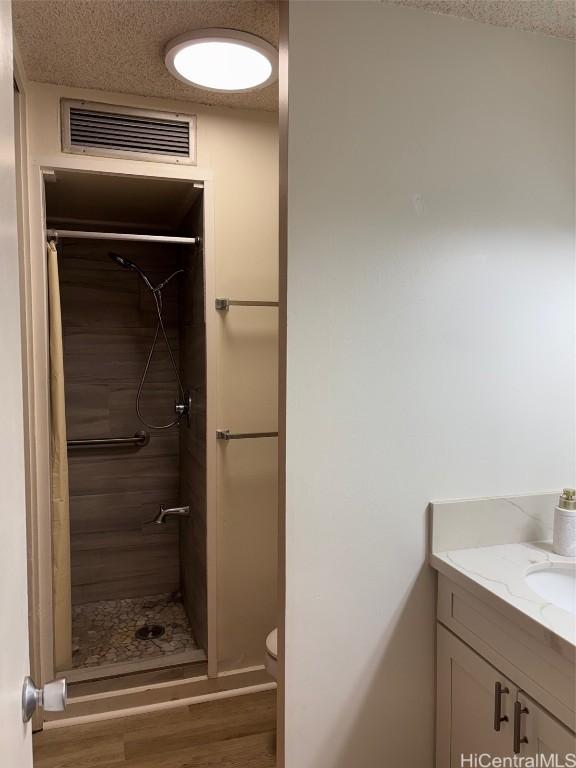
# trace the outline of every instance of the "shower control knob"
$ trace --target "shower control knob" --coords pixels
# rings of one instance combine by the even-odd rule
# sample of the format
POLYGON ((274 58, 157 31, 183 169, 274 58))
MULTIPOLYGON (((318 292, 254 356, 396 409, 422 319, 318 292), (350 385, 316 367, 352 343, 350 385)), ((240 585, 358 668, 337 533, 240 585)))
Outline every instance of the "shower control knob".
POLYGON ((46 711, 64 711, 67 703, 67 686, 66 679, 62 678, 51 681, 45 684, 43 688, 37 688, 31 677, 27 676, 24 681, 22 695, 22 712, 23 722, 28 722, 31 718, 38 707, 40 707, 46 711))
POLYGON ((190 394, 186 393, 181 401, 175 402, 174 406, 178 422, 183 416, 187 417, 188 426, 190 426, 191 412, 191 403, 192 403, 190 394))

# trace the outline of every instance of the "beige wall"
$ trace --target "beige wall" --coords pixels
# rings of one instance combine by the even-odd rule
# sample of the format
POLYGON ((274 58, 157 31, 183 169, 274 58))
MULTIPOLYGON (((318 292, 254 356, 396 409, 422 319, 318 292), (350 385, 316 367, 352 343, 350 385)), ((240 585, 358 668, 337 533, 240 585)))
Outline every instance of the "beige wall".
MULTIPOLYGON (((31 204, 33 215, 39 214, 39 166, 67 165, 87 170, 207 179, 214 203, 207 215, 206 246, 213 249, 213 272, 206 279, 217 295, 243 299, 277 299, 278 266, 277 225, 278 173, 276 116, 268 113, 200 107, 190 104, 28 83, 31 204), (61 154, 60 148, 59 103, 61 96, 198 114, 198 168, 61 154)), ((212 539, 209 531, 209 558, 218 558, 209 589, 217 640, 220 670, 262 664, 265 635, 276 624, 276 440, 265 445, 248 442, 207 447, 215 465, 209 471, 216 503, 212 539)), ((250 431, 277 428, 276 388, 277 318, 274 310, 232 309, 227 316, 217 316, 210 306, 206 311, 213 312, 209 341, 213 346, 215 379, 209 381, 208 408, 217 426, 250 431)), ((33 244, 32 258, 38 275, 44 268, 33 244)), ((40 239, 37 221, 33 223, 37 245, 40 239)))
POLYGON ((426 562, 426 509, 431 499, 519 494, 557 489, 574 482, 574 48, 571 42, 375 2, 291 2, 289 60, 286 557, 286 768, 430 768, 434 760, 434 580, 426 562))

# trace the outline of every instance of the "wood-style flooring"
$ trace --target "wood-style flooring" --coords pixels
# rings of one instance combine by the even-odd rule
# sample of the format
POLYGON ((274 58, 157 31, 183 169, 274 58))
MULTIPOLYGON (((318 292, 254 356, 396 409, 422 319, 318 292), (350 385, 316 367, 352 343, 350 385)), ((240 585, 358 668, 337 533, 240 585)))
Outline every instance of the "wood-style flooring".
POLYGON ((180 708, 95 723, 48 730, 34 736, 34 768, 165 768, 273 768, 275 764, 276 695, 275 690, 196 704, 180 708))

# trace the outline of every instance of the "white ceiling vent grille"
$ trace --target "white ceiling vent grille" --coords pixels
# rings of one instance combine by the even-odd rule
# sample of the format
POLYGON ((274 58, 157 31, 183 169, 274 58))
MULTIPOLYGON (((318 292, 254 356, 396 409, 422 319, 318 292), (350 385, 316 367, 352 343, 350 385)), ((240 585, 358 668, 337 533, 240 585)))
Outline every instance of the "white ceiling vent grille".
POLYGON ((62 100, 62 148, 63 152, 112 157, 119 157, 149 161, 190 164, 196 163, 195 130, 195 116, 141 110, 125 107, 80 101, 62 100))

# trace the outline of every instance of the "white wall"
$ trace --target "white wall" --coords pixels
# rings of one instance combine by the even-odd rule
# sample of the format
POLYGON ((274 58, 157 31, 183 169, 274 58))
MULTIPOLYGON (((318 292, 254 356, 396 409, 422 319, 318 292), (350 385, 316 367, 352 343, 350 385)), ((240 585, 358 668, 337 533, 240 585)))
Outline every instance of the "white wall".
POLYGON ((286 765, 290 768, 423 768, 433 765, 434 580, 426 563, 426 506, 431 499, 555 490, 574 481, 574 265, 573 46, 565 41, 379 3, 347 2, 294 2, 290 9, 288 216, 286 707, 286 765))

